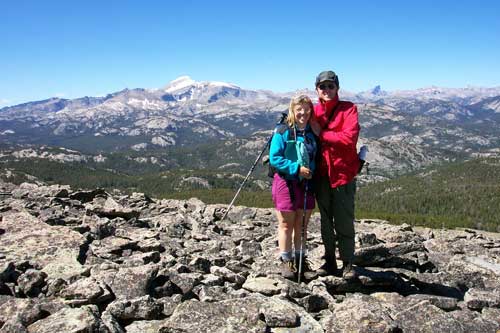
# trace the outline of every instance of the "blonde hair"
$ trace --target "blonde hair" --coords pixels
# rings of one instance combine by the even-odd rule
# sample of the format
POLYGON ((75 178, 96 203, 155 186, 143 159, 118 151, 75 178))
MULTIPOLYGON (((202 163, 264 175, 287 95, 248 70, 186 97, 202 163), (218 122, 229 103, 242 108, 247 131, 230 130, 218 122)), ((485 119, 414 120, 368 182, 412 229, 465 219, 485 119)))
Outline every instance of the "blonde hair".
POLYGON ((312 101, 308 96, 304 95, 298 95, 300 96, 293 97, 290 102, 287 119, 287 123, 289 127, 294 128, 296 121, 294 110, 295 106, 300 105, 298 104, 303 104, 308 106, 310 110, 310 112, 313 112, 314 108, 312 101))

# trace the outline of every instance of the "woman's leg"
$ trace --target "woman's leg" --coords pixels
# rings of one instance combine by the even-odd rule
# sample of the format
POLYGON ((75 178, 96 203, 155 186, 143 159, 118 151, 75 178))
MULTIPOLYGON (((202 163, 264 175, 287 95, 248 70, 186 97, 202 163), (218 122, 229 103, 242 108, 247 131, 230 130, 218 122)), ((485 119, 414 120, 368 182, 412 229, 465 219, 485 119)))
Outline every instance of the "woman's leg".
MULTIPOLYGON (((302 219, 303 221, 303 209, 298 209, 295 214, 295 220, 293 228, 294 230, 294 241, 295 253, 297 256, 300 251, 301 245, 302 219)), ((308 222, 312 213, 312 209, 307 209, 309 210, 306 210, 305 220, 304 233, 304 237, 302 240, 302 244, 304 245, 303 249, 306 250, 305 246, 307 237, 307 228, 308 222)))
POLYGON ((294 229, 294 225, 296 216, 296 212, 292 212, 282 211, 276 210, 276 213, 278 221, 278 242, 280 254, 283 258, 283 253, 288 253, 291 257, 292 245, 292 238, 294 229))

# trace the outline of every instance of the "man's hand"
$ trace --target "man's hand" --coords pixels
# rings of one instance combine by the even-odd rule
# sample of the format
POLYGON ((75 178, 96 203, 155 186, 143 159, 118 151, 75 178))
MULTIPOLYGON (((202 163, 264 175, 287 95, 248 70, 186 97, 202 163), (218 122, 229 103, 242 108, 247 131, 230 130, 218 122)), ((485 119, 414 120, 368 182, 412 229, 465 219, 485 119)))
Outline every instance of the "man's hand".
POLYGON ((312 174, 311 170, 303 166, 301 166, 299 171, 299 175, 303 178, 307 179, 311 179, 312 178, 312 174))

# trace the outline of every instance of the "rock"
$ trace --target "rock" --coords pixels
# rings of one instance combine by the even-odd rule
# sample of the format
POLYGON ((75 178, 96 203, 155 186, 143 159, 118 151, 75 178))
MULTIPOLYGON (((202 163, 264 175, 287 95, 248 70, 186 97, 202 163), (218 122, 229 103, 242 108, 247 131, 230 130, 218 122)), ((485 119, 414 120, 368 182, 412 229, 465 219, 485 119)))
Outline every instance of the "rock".
POLYGON ((126 332, 129 333, 159 333, 161 326, 162 328, 165 324, 165 320, 149 320, 145 321, 135 321, 131 323, 132 324, 126 326, 126 332))
POLYGON ((65 308, 51 315, 32 324, 27 327, 29 333, 48 333, 61 332, 74 333, 93 332, 97 332, 101 323, 99 317, 99 313, 97 308, 93 306, 83 306, 79 308, 65 308))
POLYGON ((200 302, 189 300, 179 305, 166 323, 159 332, 185 331, 194 332, 212 332, 216 331, 239 332, 262 332, 266 331, 266 327, 270 328, 266 323, 266 314, 271 325, 288 325, 286 326, 275 326, 274 332, 278 327, 289 328, 293 320, 297 332, 323 332, 321 326, 309 315, 299 307, 289 302, 272 298, 251 296, 243 298, 227 300, 212 303, 200 302), (299 319, 288 316, 289 313, 295 313, 299 319))
POLYGON ((0 265, 13 261, 32 261, 47 274, 47 279, 52 279, 60 277, 66 279, 72 276, 80 274, 82 270, 82 264, 78 261, 81 256, 81 249, 86 245, 86 239, 80 234, 61 226, 49 226, 25 212, 10 211, 5 214, 2 223, 2 227, 7 231, 1 236, 2 248, 6 255, 4 259, 0 259, 0 265), (18 244, 23 244, 22 248, 18 244))
POLYGON ((182 294, 187 294, 191 292, 195 286, 199 285, 202 278, 202 274, 198 273, 181 273, 171 272, 167 275, 169 276, 169 280, 173 283, 181 290, 182 294))
POLYGON ((465 293, 464 300, 468 308, 472 310, 480 310, 486 307, 493 307, 500 308, 500 289, 496 290, 490 290, 490 291, 475 289, 477 288, 472 288, 465 293))
POLYGON ((89 277, 77 281, 66 287, 60 292, 60 296, 66 300, 66 303, 72 306, 80 306, 86 304, 98 304, 107 302, 111 301, 114 297, 103 283, 96 281, 93 277, 89 277))
POLYGON ((389 312, 385 310, 382 302, 368 295, 355 294, 351 297, 346 299, 341 303, 333 305, 332 313, 321 320, 322 327, 328 332, 397 332, 399 328, 398 323, 394 321, 389 312))
POLYGON ((428 301, 422 301, 398 313, 393 316, 394 320, 397 322, 399 327, 405 332, 446 332, 467 332, 464 328, 461 322, 451 317, 447 313, 435 306, 428 301))
POLYGON ((19 277, 17 281, 20 291, 26 295, 30 297, 36 297, 41 291, 41 289, 45 283, 45 281, 47 274, 43 272, 33 269, 29 269, 19 277))
POLYGON ((214 275, 219 276, 224 278, 224 280, 241 285, 246 281, 245 277, 239 274, 234 273, 234 272, 229 269, 224 267, 212 266, 210 269, 210 273, 214 275))
POLYGON ((123 300, 118 300, 108 305, 107 310, 112 316, 120 321, 141 320, 147 320, 158 319, 161 317, 163 309, 163 305, 157 302, 148 295, 139 298, 123 300))
POLYGON ((421 294, 417 294, 415 295, 411 295, 406 298, 407 300, 412 299, 413 299, 417 302, 423 301, 425 300, 429 302, 431 304, 445 311, 449 311, 456 310, 458 307, 458 300, 455 298, 447 297, 432 295, 421 294))
POLYGON ((247 290, 260 293, 264 295, 270 296, 280 294, 281 292, 287 286, 278 281, 270 278, 264 277, 258 277, 254 278, 250 278, 246 280, 242 287, 247 290))
POLYGON ((119 217, 123 218, 127 220, 139 217, 140 212, 136 210, 122 206, 111 197, 104 198, 100 197, 95 197, 92 202, 92 203, 85 206, 87 210, 98 215, 102 217, 106 217, 111 218, 119 217))
POLYGON ((128 299, 141 297, 152 293, 151 287, 153 279, 155 278, 159 268, 157 265, 147 265, 128 268, 120 268, 109 285, 117 299, 128 299))
POLYGON ((105 190, 101 189, 94 189, 96 190, 86 191, 78 191, 73 193, 69 195, 70 199, 77 200, 83 203, 85 203, 93 201, 97 196, 105 197, 109 196, 105 190))
MULTIPOLYGON (((79 192, 25 183, 22 187, 12 186, 9 191, 17 190, 16 195, 0 202, 0 332, 105 332, 109 333, 138 332, 211 332, 215 331, 284 332, 402 332, 452 331, 457 332, 494 332, 500 329, 499 285, 500 235, 470 230, 434 230, 391 225, 385 221, 356 221, 357 245, 355 268, 358 278, 348 281, 336 276, 319 277, 313 274, 304 284, 286 280, 279 275, 277 261, 276 223, 273 209, 236 207, 227 220, 220 221, 223 205, 206 205, 199 200, 152 200, 142 194, 112 196, 103 191, 79 192)), ((324 262, 318 213, 311 217, 307 243, 308 258, 314 271, 324 262)))
POLYGON ((189 266, 193 267, 193 269, 203 273, 209 273, 210 271, 211 264, 210 260, 207 259, 202 257, 195 257, 194 259, 190 261, 189 266))
POLYGON ((211 274, 206 274, 203 276, 203 280, 200 282, 204 285, 209 286, 221 286, 224 284, 224 280, 223 277, 218 276, 211 274))
POLYGON ((290 307, 287 303, 283 302, 279 302, 273 303, 273 306, 269 306, 269 302, 265 302, 259 310, 259 314, 264 317, 264 320, 267 326, 271 328, 282 327, 295 327, 299 326, 299 316, 294 309, 290 307))
POLYGON ((495 332, 499 327, 498 323, 494 320, 490 320, 483 317, 480 313, 474 311, 460 310, 448 312, 449 316, 454 319, 462 325, 464 332, 476 332, 480 333, 485 332, 495 332))
POLYGON ((0 333, 26 333, 28 332, 26 328, 20 321, 18 317, 15 317, 11 318, 1 326, 0 331, 0 333))
POLYGON ((320 312, 321 310, 328 309, 331 301, 330 297, 325 297, 324 294, 314 294, 307 296, 298 300, 298 304, 300 304, 307 312, 311 313, 320 312))
POLYGON ((212 302, 224 300, 228 298, 230 298, 225 287, 221 286, 216 286, 210 287, 203 285, 202 285, 196 293, 198 297, 198 299, 202 302, 212 302))
POLYGON ((43 307, 36 300, 28 299, 23 299, 11 297, 6 297, 0 305, 0 327, 2 327, 1 323, 5 323, 12 319, 16 319, 11 323, 11 327, 15 327, 19 325, 23 326, 27 326, 47 316, 49 314, 41 308, 43 307))
POLYGON ((159 303, 162 304, 163 308, 163 313, 162 311, 163 316, 167 317, 171 316, 179 304, 181 304, 182 300, 182 295, 178 294, 176 295, 171 296, 173 297, 164 297, 155 300, 159 303))
POLYGON ((125 330, 115 317, 112 316, 109 311, 108 312, 107 310, 102 313, 101 318, 102 323, 101 326, 101 331, 108 333, 123 333, 127 332, 125 330))

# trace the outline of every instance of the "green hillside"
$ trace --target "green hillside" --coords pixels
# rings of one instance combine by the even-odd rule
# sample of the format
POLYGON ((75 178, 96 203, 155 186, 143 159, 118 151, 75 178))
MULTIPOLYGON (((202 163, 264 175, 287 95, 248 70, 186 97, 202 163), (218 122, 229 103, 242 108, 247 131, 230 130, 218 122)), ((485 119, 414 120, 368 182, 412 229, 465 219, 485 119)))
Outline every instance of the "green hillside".
POLYGON ((468 227, 500 232, 500 159, 489 159, 478 159, 431 168, 384 182, 369 184, 359 189, 357 200, 357 217, 375 217, 385 219, 395 223, 408 223, 414 225, 423 225, 437 228, 468 227))

